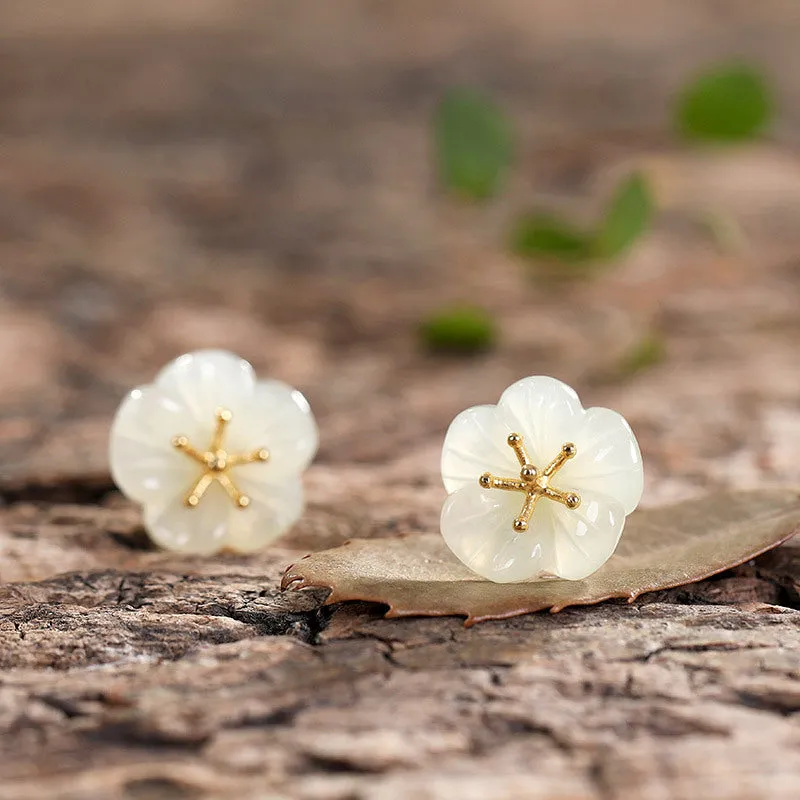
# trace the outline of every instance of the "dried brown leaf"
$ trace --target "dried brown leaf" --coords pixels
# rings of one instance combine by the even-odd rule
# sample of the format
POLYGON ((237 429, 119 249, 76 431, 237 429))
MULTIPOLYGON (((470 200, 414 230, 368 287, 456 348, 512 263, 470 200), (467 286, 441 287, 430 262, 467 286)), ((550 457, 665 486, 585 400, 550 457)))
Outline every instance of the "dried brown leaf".
POLYGON ((636 511, 629 519, 617 552, 600 570, 582 581, 557 580, 497 585, 470 572, 451 553, 438 534, 412 534, 390 539, 352 540, 343 546, 311 555, 286 569, 282 588, 326 587, 332 590, 325 603, 360 600, 389 605, 388 617, 464 615, 469 623, 504 618, 545 609, 558 611, 568 606, 593 604, 613 597, 633 600, 643 593, 696 582, 743 563, 779 545, 800 530, 800 492, 791 490, 720 493, 666 507, 636 511))

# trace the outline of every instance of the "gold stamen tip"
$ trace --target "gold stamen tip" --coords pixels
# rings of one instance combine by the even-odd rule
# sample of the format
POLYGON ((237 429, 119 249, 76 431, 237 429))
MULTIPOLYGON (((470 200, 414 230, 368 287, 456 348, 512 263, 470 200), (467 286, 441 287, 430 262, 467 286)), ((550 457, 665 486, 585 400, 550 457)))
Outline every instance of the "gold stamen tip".
POLYGON ((513 527, 514 531, 519 533, 524 532, 528 530, 528 522, 523 519, 516 518, 513 523, 513 527))
POLYGON ((522 436, 517 433, 511 433, 507 439, 508 445, 513 446, 519 444, 522 440, 522 436))
POLYGON ((261 449, 257 451, 256 456, 259 461, 265 462, 269 460, 270 456, 268 449, 261 449))
POLYGON ((481 487, 486 488, 491 488, 492 484, 492 474, 487 472, 481 475, 479 479, 479 483, 481 487))
POLYGON ((522 467, 520 474, 521 478, 526 481, 531 481, 535 479, 537 475, 537 468, 533 465, 527 464, 522 467))
POLYGON ((568 508, 573 509, 577 508, 581 502, 580 496, 574 493, 569 493, 566 497, 566 504, 568 508))
POLYGON ((232 413, 229 409, 223 408, 218 408, 215 413, 216 417, 219 421, 226 422, 230 422, 232 419, 232 413))
POLYGON ((237 500, 237 506, 242 509, 247 508, 250 504, 250 498, 245 495, 240 495, 237 500))
POLYGON ((188 437, 180 435, 182 436, 175 436, 171 441, 173 447, 177 449, 183 449, 187 447, 189 443, 188 437))
POLYGON ((200 502, 200 498, 195 495, 190 495, 186 500, 186 505, 191 508, 196 508, 200 502))
POLYGON ((576 444, 569 442, 562 445, 562 453, 568 457, 572 457, 576 455, 577 451, 576 444))

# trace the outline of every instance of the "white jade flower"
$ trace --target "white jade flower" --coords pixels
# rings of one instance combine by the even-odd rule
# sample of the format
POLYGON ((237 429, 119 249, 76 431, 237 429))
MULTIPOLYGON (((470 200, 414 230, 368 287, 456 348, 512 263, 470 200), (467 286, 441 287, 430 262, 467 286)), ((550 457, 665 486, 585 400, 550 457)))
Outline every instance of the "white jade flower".
POLYGON ((552 576, 577 581, 596 571, 614 553, 627 517, 639 503, 643 489, 643 469, 639 447, 631 428, 620 414, 605 408, 584 409, 573 389, 554 378, 538 376, 520 380, 505 391, 498 404, 469 408, 455 418, 446 435, 442 456, 442 476, 448 496, 441 514, 441 529, 444 539, 456 556, 473 571, 494 582, 512 582, 552 576))
POLYGON ((201 351, 181 356, 160 371, 153 384, 134 389, 118 409, 112 428, 110 442, 111 473, 121 492, 144 507, 144 524, 151 538, 165 549, 207 555, 223 549, 253 553, 281 535, 300 517, 304 506, 301 475, 317 451, 318 431, 308 403, 300 392, 276 380, 257 381, 250 363, 224 351, 201 351))

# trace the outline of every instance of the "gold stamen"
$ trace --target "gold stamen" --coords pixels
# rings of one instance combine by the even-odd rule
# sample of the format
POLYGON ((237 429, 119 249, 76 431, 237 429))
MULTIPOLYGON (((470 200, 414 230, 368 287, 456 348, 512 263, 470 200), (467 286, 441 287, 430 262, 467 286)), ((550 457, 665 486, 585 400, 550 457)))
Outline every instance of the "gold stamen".
POLYGON ((480 487, 521 492, 525 494, 525 500, 519 515, 513 520, 513 530, 519 533, 527 530, 539 498, 543 497, 560 503, 571 509, 577 508, 581 501, 580 496, 572 491, 563 491, 550 486, 549 481, 563 466, 566 462, 577 454, 577 447, 571 442, 563 444, 559 453, 541 472, 531 463, 521 435, 513 432, 507 439, 507 443, 513 450, 520 465, 520 478, 497 477, 487 472, 482 475, 479 480, 480 487))
POLYGON ((214 480, 212 473, 204 473, 199 478, 190 492, 186 497, 185 504, 193 508, 197 506, 208 488, 214 480))
POLYGON ((232 414, 229 409, 219 408, 215 411, 216 425, 211 445, 209 449, 213 451, 221 450, 225 429, 232 419, 232 414))
POLYGON ((244 454, 234 454, 228 456, 228 464, 231 466, 259 462, 265 462, 269 460, 270 456, 269 452, 266 448, 261 448, 250 453, 244 454))
POLYGON ((172 439, 172 446, 203 466, 204 470, 184 500, 186 507, 196 508, 210 485, 216 481, 222 486, 237 508, 246 509, 252 500, 238 489, 228 472, 234 467, 245 464, 269 461, 270 455, 266 448, 260 448, 249 453, 229 454, 223 447, 226 429, 233 417, 232 412, 224 408, 220 408, 215 411, 216 425, 208 451, 200 451, 193 447, 187 437, 182 435, 176 436, 172 439))
POLYGON ((250 504, 250 500, 248 496, 240 492, 228 475, 222 472, 217 478, 218 481, 234 502, 237 507, 244 508, 250 504))

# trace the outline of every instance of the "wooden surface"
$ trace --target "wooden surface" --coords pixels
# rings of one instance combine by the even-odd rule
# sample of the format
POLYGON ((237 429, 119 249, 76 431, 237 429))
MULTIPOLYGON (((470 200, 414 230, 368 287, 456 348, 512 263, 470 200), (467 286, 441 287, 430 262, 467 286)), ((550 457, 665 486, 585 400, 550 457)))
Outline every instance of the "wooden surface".
POLYGON ((714 580, 625 603, 464 627, 456 619, 387 621, 376 607, 320 608, 321 595, 278 593, 281 570, 301 555, 351 539, 435 530, 443 495, 436 467, 445 426, 462 407, 494 400, 515 378, 539 372, 573 383, 587 404, 619 408, 637 429, 647 466, 645 503, 655 505, 715 488, 800 485, 800 157, 800 9, 794 1, 558 0, 406 0, 402 3, 227 0, 7 2, 0 9, 0 378, 0 732, 0 797, 16 800, 184 798, 575 798, 591 800, 796 798, 800 781, 800 548, 792 544, 714 580), (296 530, 255 558, 191 559, 150 551, 136 510, 113 491, 104 457, 109 421, 123 393, 180 352, 207 346, 229 347, 308 394, 322 429, 321 454, 307 476, 309 508, 296 530), (648 170, 663 206, 656 228, 620 265, 591 281, 552 286, 534 278, 500 247, 514 212, 540 203, 591 220, 618 176, 635 165, 648 170), (486 209, 454 208, 435 191, 430 160, 429 118, 440 90, 456 82, 483 85, 509 110, 518 133, 520 165, 505 196, 486 209), (670 97, 697 66, 732 53, 756 59, 768 70, 779 96, 781 122, 769 142, 733 152, 697 154, 673 140, 669 128, 670 97), (447 301, 480 303, 496 314, 503 336, 494 353, 465 361, 424 356, 416 338, 418 320, 447 301), (631 377, 619 373, 627 351, 654 330, 666 343, 665 361, 631 377), (744 241, 725 250, 697 220, 735 218, 744 241))

